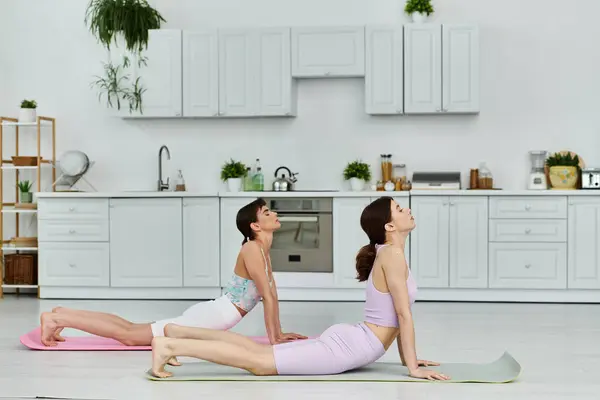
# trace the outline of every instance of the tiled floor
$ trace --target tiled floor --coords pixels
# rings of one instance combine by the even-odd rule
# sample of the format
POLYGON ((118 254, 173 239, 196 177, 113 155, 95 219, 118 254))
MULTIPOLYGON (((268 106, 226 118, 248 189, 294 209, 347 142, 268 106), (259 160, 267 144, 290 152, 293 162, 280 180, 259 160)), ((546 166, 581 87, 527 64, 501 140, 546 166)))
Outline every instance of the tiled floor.
MULTIPOLYGON (((213 382, 150 382, 142 375, 150 366, 150 352, 40 352, 26 349, 18 341, 19 335, 37 326, 40 312, 48 310, 57 305, 112 312, 136 321, 149 321, 177 314, 191 303, 182 301, 49 301, 23 296, 6 295, 0 302, 0 399, 42 396, 83 399, 216 399, 259 400, 278 399, 365 399, 368 395, 378 399, 461 399, 493 400, 498 399, 592 399, 600 397, 600 305, 491 304, 479 303, 417 303, 414 308, 418 357, 439 361, 468 362, 483 362, 495 359, 505 350, 509 350, 525 368, 518 382, 502 385, 480 384, 359 383, 213 382)), ((282 303, 282 324, 286 329, 309 335, 316 335, 333 323, 360 321, 362 314, 362 303, 282 303)), ((251 335, 264 334, 262 310, 259 306, 233 330, 251 335)), ((381 361, 398 361, 397 349, 393 346, 381 361)))

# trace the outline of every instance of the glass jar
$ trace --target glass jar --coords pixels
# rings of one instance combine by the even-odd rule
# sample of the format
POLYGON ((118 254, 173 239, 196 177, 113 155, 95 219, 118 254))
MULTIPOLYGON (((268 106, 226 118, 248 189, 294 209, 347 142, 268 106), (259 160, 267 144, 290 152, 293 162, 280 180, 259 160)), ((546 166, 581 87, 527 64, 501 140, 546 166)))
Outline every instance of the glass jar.
POLYGON ((410 191, 412 188, 412 184, 410 180, 405 180, 402 184, 402 191, 410 191))
POLYGON ((396 182, 402 183, 407 180, 406 175, 406 165, 404 164, 395 164, 394 167, 394 175, 396 182))
POLYGON ((478 186, 477 184, 478 189, 493 189, 493 176, 490 170, 487 166, 485 162, 480 162, 478 170, 478 186))
POLYGON ((384 184, 387 182, 392 180, 392 155, 390 154, 382 154, 381 157, 381 162, 382 180, 384 184))
POLYGON ((384 182, 381 181, 377 181, 376 191, 384 191, 384 182))

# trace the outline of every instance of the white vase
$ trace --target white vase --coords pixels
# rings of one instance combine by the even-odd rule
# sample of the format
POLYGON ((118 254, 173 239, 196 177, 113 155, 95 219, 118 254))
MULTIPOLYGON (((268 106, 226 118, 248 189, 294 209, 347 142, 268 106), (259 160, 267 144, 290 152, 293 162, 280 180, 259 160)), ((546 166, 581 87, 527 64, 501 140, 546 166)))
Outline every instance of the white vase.
POLYGON ((36 109, 30 108, 22 108, 20 109, 19 118, 19 122, 24 123, 31 123, 36 122, 36 109))
POLYGON ((240 178, 229 178, 228 180, 227 178, 227 183, 228 191, 233 192, 239 192, 241 191, 242 183, 242 179, 240 178))
POLYGON ((352 192, 353 191, 363 191, 364 189, 365 182, 364 180, 359 178, 353 177, 354 178, 350 178, 350 183, 352 192))
POLYGON ((425 22, 427 18, 427 14, 426 13, 414 12, 411 15, 412 19, 414 23, 421 23, 425 22))

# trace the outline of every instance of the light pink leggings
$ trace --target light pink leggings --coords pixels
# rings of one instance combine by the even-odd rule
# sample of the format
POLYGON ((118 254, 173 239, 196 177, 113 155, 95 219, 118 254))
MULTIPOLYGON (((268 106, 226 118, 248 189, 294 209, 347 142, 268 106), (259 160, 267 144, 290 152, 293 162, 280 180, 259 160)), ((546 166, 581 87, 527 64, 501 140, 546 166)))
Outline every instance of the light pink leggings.
POLYGON ((372 363, 379 359, 385 352, 383 344, 363 322, 358 324, 337 324, 330 327, 317 338, 276 345, 273 348, 276 368, 278 375, 323 375, 338 374, 350 370, 362 367, 372 363))

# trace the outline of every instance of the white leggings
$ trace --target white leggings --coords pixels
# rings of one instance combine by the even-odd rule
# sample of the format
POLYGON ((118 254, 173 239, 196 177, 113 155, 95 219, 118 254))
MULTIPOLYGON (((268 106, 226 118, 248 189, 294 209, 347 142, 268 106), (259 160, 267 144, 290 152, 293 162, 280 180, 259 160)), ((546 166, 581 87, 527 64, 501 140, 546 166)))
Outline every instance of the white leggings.
POLYGON ((168 323, 172 323, 183 326, 203 328, 219 330, 228 330, 241 321, 242 317, 238 310, 224 294, 217 299, 195 304, 185 310, 181 316, 158 321, 151 324, 152 332, 154 337, 160 336, 164 336, 164 328, 168 323))

